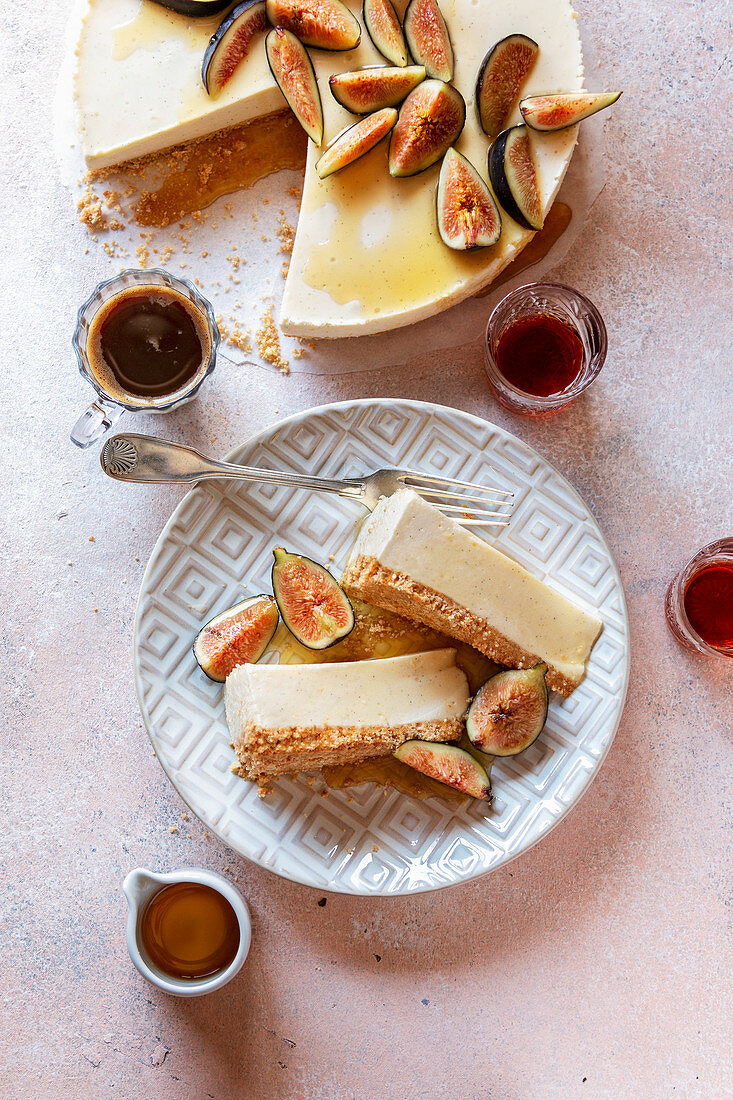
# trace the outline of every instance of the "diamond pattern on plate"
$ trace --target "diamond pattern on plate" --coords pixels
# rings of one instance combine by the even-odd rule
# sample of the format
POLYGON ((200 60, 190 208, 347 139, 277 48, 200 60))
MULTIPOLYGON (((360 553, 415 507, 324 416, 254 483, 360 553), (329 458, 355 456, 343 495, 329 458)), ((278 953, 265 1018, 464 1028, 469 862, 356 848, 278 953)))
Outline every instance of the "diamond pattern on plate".
POLYGON ((224 718, 220 687, 201 674, 191 654, 191 643, 203 621, 250 593, 269 590, 273 544, 277 541, 330 564, 336 574, 344 566, 362 508, 338 497, 252 483, 227 482, 198 485, 183 499, 160 538, 145 573, 135 634, 138 693, 143 716, 160 762, 193 811, 238 852, 281 875, 319 888, 366 895, 413 893, 464 881, 506 863, 540 839, 576 802, 601 765, 619 723, 628 677, 628 621, 618 569, 590 513, 569 484, 533 450, 500 428, 456 410, 405 401, 347 402, 295 416, 265 431, 230 456, 235 461, 328 476, 353 476, 383 466, 406 467, 513 490, 515 503, 512 524, 485 537, 550 584, 596 610, 605 628, 593 651, 587 677, 569 699, 552 698, 546 732, 523 756, 494 764, 492 807, 469 799, 459 804, 432 798, 420 801, 369 783, 322 797, 323 784, 300 777, 282 777, 266 800, 229 770, 234 759, 224 718))

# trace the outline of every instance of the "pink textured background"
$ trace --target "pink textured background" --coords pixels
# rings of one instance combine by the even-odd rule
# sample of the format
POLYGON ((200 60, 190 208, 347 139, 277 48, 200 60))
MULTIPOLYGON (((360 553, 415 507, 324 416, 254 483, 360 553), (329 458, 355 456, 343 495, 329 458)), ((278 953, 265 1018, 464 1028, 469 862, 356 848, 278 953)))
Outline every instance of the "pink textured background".
POLYGON ((507 416, 488 399, 478 344, 435 356, 426 348, 400 369, 339 378, 280 377, 222 367, 199 403, 168 418, 157 431, 224 452, 276 417, 330 400, 393 394, 456 405, 515 430, 568 476, 592 507, 619 561, 629 601, 633 644, 632 682, 622 726, 600 776, 580 806, 539 846, 506 869, 467 886, 402 901, 372 901, 319 895, 238 860, 191 819, 159 768, 140 724, 131 675, 130 640, 136 593, 147 555, 180 493, 172 489, 131 490, 102 479, 95 449, 83 455, 68 443, 68 430, 88 395, 74 369, 69 346, 74 310, 100 274, 57 175, 51 147, 50 107, 66 12, 49 5, 4 12, 3 93, 10 133, 3 165, 3 427, 3 658, 1 1051, 0 1088, 7 1097, 395 1098, 714 1097, 730 1096, 729 937, 724 913, 730 885, 731 664, 705 662, 677 648, 665 626, 661 601, 668 578, 700 544, 731 532, 732 395, 730 356, 730 140, 719 104, 730 91, 730 26, 723 7, 673 0, 646 5, 581 2, 580 15, 610 85, 627 89, 608 121, 608 183, 578 244, 555 274, 594 298, 609 324, 610 352, 605 371, 585 399, 549 423, 531 424, 507 416), (239 980, 211 998, 182 1003, 156 993, 135 971, 126 957, 121 879, 137 863, 165 869, 200 864, 232 875, 251 902, 254 946, 239 980))

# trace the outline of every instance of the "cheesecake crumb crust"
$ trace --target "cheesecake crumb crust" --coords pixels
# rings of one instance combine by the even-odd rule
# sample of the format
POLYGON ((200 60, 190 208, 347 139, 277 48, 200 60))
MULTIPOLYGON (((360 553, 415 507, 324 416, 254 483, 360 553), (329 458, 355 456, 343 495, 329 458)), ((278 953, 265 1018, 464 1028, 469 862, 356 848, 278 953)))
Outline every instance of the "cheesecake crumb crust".
MULTIPOLYGON (((463 641, 498 663, 511 668, 529 668, 545 658, 521 648, 492 627, 485 621, 440 593, 412 580, 409 576, 383 567, 376 558, 360 555, 349 563, 342 579, 342 585, 347 594, 377 605, 418 623, 427 625, 453 638, 463 641)), ((546 679, 549 687, 566 697, 572 693, 582 678, 582 674, 576 678, 569 677, 547 662, 549 667, 546 679)))
POLYGON ((258 780, 273 776, 311 771, 339 764, 356 763, 373 757, 386 756, 405 741, 414 738, 436 742, 459 740, 465 726, 461 718, 412 723, 393 727, 383 726, 296 727, 273 729, 250 723, 245 727, 242 737, 232 744, 238 758, 237 773, 244 778, 258 780))

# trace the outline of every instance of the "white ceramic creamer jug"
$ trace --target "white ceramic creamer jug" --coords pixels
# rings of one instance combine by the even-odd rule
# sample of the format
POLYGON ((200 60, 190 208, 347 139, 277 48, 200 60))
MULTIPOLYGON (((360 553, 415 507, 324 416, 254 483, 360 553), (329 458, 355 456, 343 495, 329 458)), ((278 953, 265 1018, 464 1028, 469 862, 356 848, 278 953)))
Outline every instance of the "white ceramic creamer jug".
POLYGON ((217 873, 201 868, 193 868, 167 873, 156 873, 143 868, 136 868, 126 876, 122 888, 129 905, 126 934, 128 951, 136 968, 151 983, 167 993, 181 997, 197 997, 218 989, 229 982, 240 970, 248 954, 251 941, 251 922, 248 907, 241 895, 227 879, 217 873), (167 886, 180 883, 193 883, 206 886, 222 895, 234 910, 239 926, 239 945, 233 960, 221 971, 203 978, 176 978, 164 972, 149 958, 141 939, 141 920, 146 908, 154 896, 167 886))

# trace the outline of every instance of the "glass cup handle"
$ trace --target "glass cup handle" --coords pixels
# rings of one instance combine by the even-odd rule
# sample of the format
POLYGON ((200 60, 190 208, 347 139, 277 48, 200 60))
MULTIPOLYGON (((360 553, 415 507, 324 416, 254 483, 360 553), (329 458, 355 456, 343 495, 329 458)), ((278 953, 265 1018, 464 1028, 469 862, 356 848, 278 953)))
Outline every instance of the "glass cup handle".
POLYGON ((124 409, 118 405, 99 397, 94 403, 89 406, 76 422, 70 434, 71 441, 80 448, 86 449, 107 432, 123 413, 124 409))

